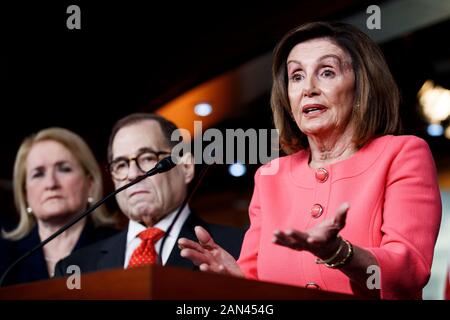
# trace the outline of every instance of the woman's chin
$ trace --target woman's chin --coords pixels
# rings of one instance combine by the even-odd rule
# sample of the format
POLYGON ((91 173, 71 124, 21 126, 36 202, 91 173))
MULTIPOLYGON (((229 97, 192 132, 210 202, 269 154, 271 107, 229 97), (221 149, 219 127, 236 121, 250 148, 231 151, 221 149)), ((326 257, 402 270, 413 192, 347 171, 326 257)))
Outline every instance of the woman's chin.
POLYGON ((55 224, 59 224, 64 223, 73 216, 74 216, 74 213, 65 211, 51 211, 53 212, 48 212, 35 215, 37 219, 42 221, 46 223, 55 224))
POLYGON ((307 126, 301 129, 301 131, 307 136, 320 136, 324 134, 329 131, 330 131, 330 127, 329 125, 318 124, 314 125, 307 126))

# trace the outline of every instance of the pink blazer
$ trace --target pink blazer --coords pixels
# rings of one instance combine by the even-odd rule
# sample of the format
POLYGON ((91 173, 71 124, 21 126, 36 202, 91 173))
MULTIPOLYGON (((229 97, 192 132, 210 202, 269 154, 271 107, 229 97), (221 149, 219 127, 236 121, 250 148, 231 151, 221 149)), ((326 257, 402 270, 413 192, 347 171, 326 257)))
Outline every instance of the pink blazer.
MULTIPOLYGON (((441 202, 434 161, 428 146, 424 140, 413 136, 383 136, 372 141, 361 149, 350 158, 325 167, 319 174, 308 166, 309 151, 305 150, 272 161, 278 161, 279 168, 277 174, 263 174, 271 163, 260 167, 255 176, 255 187, 249 210, 251 225, 245 236, 241 254, 238 262, 242 270, 248 278, 351 294, 360 295, 357 288, 342 271, 316 264, 313 254, 290 249, 271 243, 274 230, 292 228, 304 231, 333 216, 341 203, 346 202, 350 204, 346 225, 340 234, 354 244, 368 250, 375 256, 381 270, 381 296, 385 299, 421 299, 423 288, 429 280, 434 248, 441 220, 441 202)), ((368 279, 375 271, 369 270, 368 279)))

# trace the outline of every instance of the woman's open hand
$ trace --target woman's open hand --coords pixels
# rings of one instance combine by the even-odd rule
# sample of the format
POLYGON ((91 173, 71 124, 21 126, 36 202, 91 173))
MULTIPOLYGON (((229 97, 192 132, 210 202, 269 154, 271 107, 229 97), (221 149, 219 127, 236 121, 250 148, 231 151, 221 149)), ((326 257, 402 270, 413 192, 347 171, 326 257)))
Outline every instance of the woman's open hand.
POLYGON ((328 219, 310 229, 303 232, 298 230, 289 229, 284 231, 280 230, 275 230, 274 235, 273 242, 280 245, 288 247, 292 249, 301 251, 304 250, 309 252, 322 259, 328 258, 336 252, 342 240, 337 237, 338 233, 343 229, 345 225, 347 212, 349 208, 348 203, 343 203, 337 210, 335 217, 332 219, 328 219))
POLYGON ((203 228, 197 225, 194 230, 199 241, 197 242, 184 238, 180 238, 178 241, 178 245, 181 251, 181 256, 190 260, 199 267, 201 271, 207 271, 224 274, 227 274, 240 277, 244 276, 233 256, 216 244, 208 232, 203 228))

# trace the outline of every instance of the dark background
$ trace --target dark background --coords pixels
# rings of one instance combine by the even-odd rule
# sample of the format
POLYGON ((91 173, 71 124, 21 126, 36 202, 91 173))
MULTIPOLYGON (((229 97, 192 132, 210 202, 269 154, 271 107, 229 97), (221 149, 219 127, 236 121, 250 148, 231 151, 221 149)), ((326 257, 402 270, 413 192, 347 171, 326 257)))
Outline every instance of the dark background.
MULTIPOLYGON (((22 3, 1 5, 0 96, 0 220, 14 220, 11 186, 12 171, 15 154, 22 140, 31 133, 50 126, 66 127, 80 134, 89 143, 102 166, 106 164, 106 148, 111 127, 120 118, 135 111, 153 111, 184 92, 272 49, 285 32, 303 22, 317 20, 337 20, 361 11, 374 2, 351 0, 339 1, 319 0, 313 1, 280 1, 267 3, 227 2, 171 2, 139 4, 130 1, 119 3, 80 1, 45 3, 22 3), (67 6, 75 3, 81 7, 81 30, 66 29, 67 6)), ((449 141, 442 137, 432 139, 426 135, 426 125, 419 113, 416 94, 426 79, 432 79, 438 84, 450 89, 450 68, 444 68, 450 57, 448 38, 450 31, 450 20, 446 20, 380 44, 402 93, 401 115, 406 133, 421 136, 429 142, 440 171, 445 171, 449 160, 449 141)), ((193 201, 193 205, 207 220, 233 225, 244 225, 247 221, 246 213, 253 186, 253 174, 258 166, 252 165, 244 177, 237 178, 229 176, 225 165, 213 165, 193 201)), ((265 93, 244 107, 242 112, 217 124, 217 128, 273 128, 269 104, 269 91, 265 93)), ((111 191, 111 185, 105 172, 106 191, 111 191)), ((389 1, 376 1, 381 4, 389 1)))

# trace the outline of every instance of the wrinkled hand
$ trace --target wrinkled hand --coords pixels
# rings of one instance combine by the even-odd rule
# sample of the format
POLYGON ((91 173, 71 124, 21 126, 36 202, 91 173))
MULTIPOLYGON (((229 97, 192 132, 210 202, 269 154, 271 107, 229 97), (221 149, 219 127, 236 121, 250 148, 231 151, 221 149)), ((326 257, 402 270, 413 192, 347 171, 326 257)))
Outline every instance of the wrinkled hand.
POLYGON ((240 277, 244 276, 233 256, 216 244, 208 232, 203 228, 197 225, 194 230, 199 241, 198 243, 186 238, 180 238, 178 241, 181 256, 190 260, 199 267, 201 271, 208 271, 216 273, 226 274, 240 277))
POLYGON ((292 249, 300 251, 305 250, 322 259, 326 259, 332 256, 338 249, 340 242, 339 238, 337 238, 338 233, 343 229, 345 225, 347 212, 349 208, 349 203, 344 203, 338 208, 334 218, 325 220, 323 222, 304 232, 296 230, 289 229, 285 231, 277 230, 274 233, 274 237, 272 241, 277 244, 288 247, 292 249))

